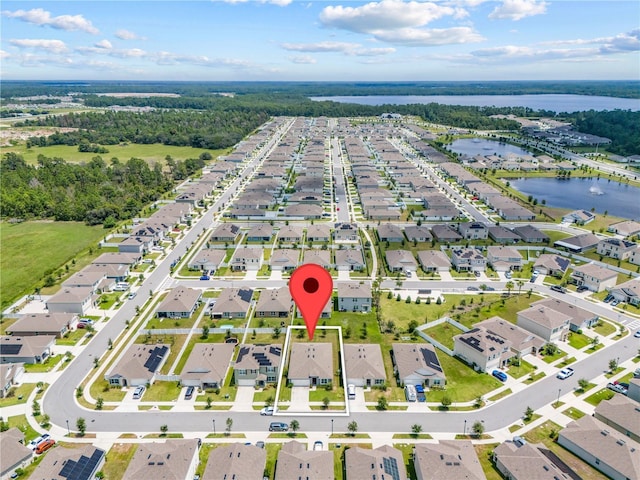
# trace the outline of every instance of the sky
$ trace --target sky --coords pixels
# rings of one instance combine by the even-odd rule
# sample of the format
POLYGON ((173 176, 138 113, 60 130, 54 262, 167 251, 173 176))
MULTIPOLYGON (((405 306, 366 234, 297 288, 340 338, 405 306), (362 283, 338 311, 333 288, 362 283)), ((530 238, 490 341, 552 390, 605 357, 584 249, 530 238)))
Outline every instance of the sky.
POLYGON ((476 81, 499 80, 640 80, 640 1, 590 0, 447 0, 437 1, 403 0, 358 1, 236 0, 162 1, 3 1, 0 5, 0 77, 5 80, 90 80, 275 81, 476 81))

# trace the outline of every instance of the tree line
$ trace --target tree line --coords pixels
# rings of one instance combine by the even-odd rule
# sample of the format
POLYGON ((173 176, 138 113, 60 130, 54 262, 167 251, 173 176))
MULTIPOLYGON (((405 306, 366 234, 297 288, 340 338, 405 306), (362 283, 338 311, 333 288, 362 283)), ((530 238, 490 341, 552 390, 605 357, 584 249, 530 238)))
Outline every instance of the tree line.
POLYGON ((611 144, 604 146, 605 149, 613 153, 623 156, 628 156, 640 153, 640 112, 634 112, 626 110, 616 110, 612 111, 598 112, 592 110, 575 114, 571 120, 575 127, 578 131, 608 138, 612 140, 611 144))

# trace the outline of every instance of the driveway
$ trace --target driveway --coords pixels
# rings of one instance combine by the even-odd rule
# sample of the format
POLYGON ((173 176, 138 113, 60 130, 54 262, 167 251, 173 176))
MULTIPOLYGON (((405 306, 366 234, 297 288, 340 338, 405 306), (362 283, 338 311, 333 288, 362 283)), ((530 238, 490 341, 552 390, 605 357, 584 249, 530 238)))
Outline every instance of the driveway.
POLYGON ((237 390, 236 397, 233 405, 230 410, 233 411, 242 411, 246 412, 248 411, 253 412, 253 398, 255 391, 254 386, 239 386, 237 390))
POLYGON ((339 271, 338 272, 338 280, 341 281, 349 281, 350 279, 350 272, 347 270, 339 271))
POLYGON ((277 281, 282 280, 282 271, 280 270, 272 270, 270 275, 269 280, 275 280, 277 281))
POLYGON ((362 387, 356 387, 356 395, 355 399, 348 399, 349 404, 349 408, 350 412, 368 412, 366 405, 365 396, 364 394, 366 390, 362 387))
POLYGON ((292 389, 290 406, 288 412, 311 412, 311 409, 309 405, 309 387, 293 387, 292 389))

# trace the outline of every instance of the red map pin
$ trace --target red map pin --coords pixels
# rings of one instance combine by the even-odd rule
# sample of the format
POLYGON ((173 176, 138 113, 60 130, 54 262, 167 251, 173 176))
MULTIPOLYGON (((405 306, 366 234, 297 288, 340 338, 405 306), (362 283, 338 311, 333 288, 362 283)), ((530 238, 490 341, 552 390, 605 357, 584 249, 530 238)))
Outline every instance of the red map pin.
POLYGON ((290 278, 289 284, 289 288, 291 295, 302 315, 305 322, 310 339, 313 340, 315 329, 319 318, 324 308, 331 297, 333 289, 333 282, 330 273, 318 264, 304 264, 295 269, 290 278))

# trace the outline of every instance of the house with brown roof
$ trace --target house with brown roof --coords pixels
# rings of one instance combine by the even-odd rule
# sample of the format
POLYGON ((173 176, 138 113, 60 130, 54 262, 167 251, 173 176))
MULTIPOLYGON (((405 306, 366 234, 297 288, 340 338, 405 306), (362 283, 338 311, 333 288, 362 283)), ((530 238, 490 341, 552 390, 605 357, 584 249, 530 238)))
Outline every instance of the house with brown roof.
POLYGON ((272 238, 274 232, 274 228, 268 223, 260 223, 255 225, 248 231, 247 236, 247 242, 270 242, 272 238))
POLYGON ((610 290, 610 294, 618 301, 625 302, 636 306, 640 305, 640 278, 635 278, 616 286, 610 290))
POLYGON ((192 270, 199 270, 207 272, 215 272, 220 266, 226 255, 226 251, 223 249, 205 249, 200 250, 188 263, 188 268, 192 270))
POLYGON ((511 350, 512 345, 510 341, 496 334, 481 326, 477 326, 467 332, 454 336, 454 353, 468 364, 486 372, 490 372, 495 369, 504 367, 515 354, 511 350))
POLYGON ((574 268, 573 272, 571 274, 571 279, 579 286, 585 286, 590 290, 596 292, 600 292, 604 290, 615 286, 617 281, 618 274, 617 272, 593 263, 589 263, 574 268))
POLYGON ((210 237, 210 241, 215 242, 220 242, 235 243, 241 233, 239 226, 232 223, 222 223, 217 226, 210 237))
POLYGON ((305 445, 296 441, 291 441, 284 444, 278 453, 275 476, 275 480, 313 480, 334 480, 334 461, 333 452, 326 450, 307 450, 305 445))
POLYGON ((538 270, 539 274, 556 276, 560 278, 564 275, 566 271, 571 264, 570 260, 559 255, 553 254, 541 254, 536 260, 534 264, 534 269, 538 270))
POLYGON ((110 386, 130 387, 139 386, 145 386, 154 382, 156 374, 161 368, 169 354, 170 345, 158 344, 149 345, 143 344, 133 344, 120 356, 115 364, 104 377, 110 386))
POLYGON ((510 349, 519 357, 523 357, 529 354, 536 354, 545 343, 543 339, 532 333, 497 316, 495 316, 478 323, 474 326, 484 328, 489 334, 493 334, 507 340, 511 344, 510 349))
POLYGON ((612 258, 622 260, 627 260, 638 247, 638 244, 626 240, 615 238, 607 238, 602 240, 597 244, 596 251, 598 254, 612 258))
POLYGON ((304 232, 302 227, 297 225, 285 225, 280 227, 277 238, 278 238, 278 242, 293 243, 299 243, 302 241, 304 232))
POLYGON ((178 286, 171 290, 159 306, 156 312, 157 318, 188 318, 192 316, 200 304, 202 297, 202 291, 181 286, 178 286))
POLYGON ((71 313, 33 313, 21 316, 19 319, 7 328, 7 332, 13 335, 24 336, 49 335, 57 338, 61 338, 75 327, 79 318, 77 314, 71 313))
POLYGON ((234 252, 229 263, 231 270, 236 271, 257 271, 262 267, 263 257, 263 248, 238 247, 234 252))
POLYGON ((266 463, 266 450, 253 445, 245 445, 241 443, 235 443, 228 445, 220 446, 211 450, 206 465, 202 478, 202 480, 263 480, 266 463))
POLYGON ((537 228, 531 225, 523 225, 514 227, 512 231, 522 238, 522 240, 527 243, 547 243, 550 241, 550 237, 541 231, 537 228))
POLYGON ((385 257, 389 271, 393 273, 410 271, 414 273, 417 269, 417 263, 411 251, 405 250, 387 250, 385 253, 385 257))
POLYGON ((440 242, 455 242, 461 240, 462 236, 455 230, 448 225, 442 224, 434 225, 431 228, 432 235, 440 242))
POLYGON ((615 395, 608 400, 603 400, 597 405, 594 413, 594 417, 602 422, 635 441, 640 443, 640 404, 627 396, 623 395, 615 395))
POLYGON ((598 322, 599 316, 594 313, 565 301, 553 297, 549 297, 538 301, 531 304, 532 307, 542 305, 569 316, 570 318, 570 323, 569 327, 571 331, 576 331, 594 326, 598 322))
POLYGON ((476 271, 484 271, 486 268, 486 259, 479 249, 468 247, 461 248, 455 248, 451 249, 451 262, 456 271, 460 272, 469 271, 467 272, 476 271))
POLYGON ((108 252, 100 255, 91 262, 97 264, 120 264, 130 266, 128 267, 134 266, 139 263, 142 259, 142 255, 136 253, 116 252, 108 252))
POLYGON ((359 242, 359 238, 358 229, 357 225, 348 223, 337 223, 333 232, 333 238, 335 242, 342 243, 355 243, 359 242))
POLYGON ((130 274, 130 268, 128 265, 120 264, 100 264, 95 262, 82 269, 85 272, 100 274, 104 275, 106 277, 98 284, 97 289, 103 292, 113 289, 115 282, 125 282, 130 274))
POLYGON ((629 220, 624 221, 610 225, 607 229, 607 231, 626 237, 635 235, 640 234, 640 222, 629 220))
POLYGON ((150 236, 136 235, 131 235, 118 244, 118 253, 127 253, 134 254, 142 256, 143 253, 149 252, 151 248, 155 243, 154 238, 150 236))
POLYGON ((424 385, 428 387, 444 387, 446 380, 444 372, 440 364, 434 347, 430 344, 393 343, 392 348, 392 360, 394 368, 394 373, 400 385, 424 385))
POLYGON ((307 227, 306 238, 307 242, 329 242, 331 238, 331 233, 329 225, 325 224, 315 224, 307 227))
POLYGON ((86 271, 86 268, 74 274, 62 283, 62 288, 87 288, 91 289, 92 293, 99 293, 99 286, 102 281, 106 279, 106 275, 101 272, 94 272, 86 271))
POLYGON ((331 262, 331 255, 329 250, 324 250, 313 248, 304 250, 303 259, 302 263, 304 264, 311 263, 319 265, 326 269, 330 269, 333 265, 331 262))
POLYGON ((33 459, 33 450, 25 446, 24 432, 14 427, 0 433, 0 452, 2 452, 2 461, 0 465, 0 478, 7 479, 14 473, 16 469, 23 469, 27 467, 33 459))
POLYGON ((370 284, 365 283, 347 282, 337 284, 338 308, 339 311, 357 312, 367 312, 371 311, 372 303, 372 296, 370 284))
POLYGON ((12 387, 22 382, 22 377, 25 372, 24 363, 0 363, 0 398, 5 398, 12 387))
POLYGON ((194 477, 199 460, 198 452, 199 452, 200 439, 169 439, 163 442, 140 443, 123 476, 123 480, 160 479, 190 479, 194 477))
POLYGON ((193 348, 180 374, 180 383, 184 386, 196 386, 203 390, 210 388, 218 388, 224 385, 224 381, 235 349, 235 345, 226 343, 196 343, 193 348))
POLYGON ((565 248, 568 251, 576 253, 580 253, 595 248, 598 244, 600 240, 598 237, 590 233, 585 233, 555 241, 553 246, 565 248))
POLYGON ((430 231, 428 227, 424 225, 416 226, 413 225, 405 227, 404 233, 408 240, 412 242, 430 242, 433 238, 430 231))
POLYGON ((288 380, 295 386, 318 386, 331 384, 333 380, 333 364, 332 343, 294 343, 291 347, 291 352, 289 362, 288 380))
POLYGON ((565 214, 562 218, 562 222, 581 225, 586 225, 592 221, 597 217, 594 213, 584 210, 576 210, 565 214))
POLYGON ((278 288, 262 290, 256 306, 255 315, 257 317, 266 317, 285 318, 289 316, 293 305, 291 296, 288 286, 278 288))
POLYGON ((245 318, 251 304, 253 294, 253 290, 244 288, 225 288, 222 291, 211 310, 212 318, 245 318))
POLYGON ((458 230, 463 239, 487 239, 489 231, 487 226, 483 223, 477 222, 463 222, 458 225, 458 230))
POLYGON ((323 209, 322 205, 300 203, 290 205, 285 208, 285 216, 290 217, 301 219, 318 219, 322 218, 323 209))
POLYGON ((83 315, 93 308, 97 308, 97 296, 90 287, 76 287, 74 288, 64 288, 49 298, 46 302, 46 307, 49 313, 60 313, 65 312, 83 315))
POLYGON ((0 364, 9 363, 15 363, 34 364, 44 362, 51 354, 52 348, 55 343, 55 336, 48 335, 30 336, 17 336, 13 335, 0 337, 0 344, 2 348, 0 351, 0 364))
POLYGON ((334 251, 335 259, 335 264, 338 271, 363 271, 366 266, 363 254, 360 249, 339 249, 334 251))
POLYGON ((277 271, 293 271, 299 264, 300 249, 274 249, 269 260, 269 263, 272 270, 277 271))
POLYGON ((524 310, 517 312, 517 325, 537 335, 550 343, 556 343, 560 341, 565 341, 568 335, 571 317, 546 306, 542 305, 536 305, 524 310))
POLYGON ((251 344, 244 344, 239 346, 238 356, 233 366, 236 384, 240 386, 248 386, 263 387, 268 384, 273 384, 277 382, 280 367, 282 352, 282 346, 274 344, 261 345, 251 344))
POLYGON ((507 440, 494 449, 493 457, 496 467, 503 477, 513 480, 570 480, 571 477, 565 474, 540 451, 548 449, 542 444, 515 443, 507 440))
POLYGON ((94 480, 95 476, 102 468, 106 459, 106 452, 103 450, 92 445, 79 445, 69 444, 64 446, 59 445, 55 448, 50 449, 33 472, 30 478, 34 480, 94 480))
POLYGON ((344 455, 346 479, 378 479, 407 480, 408 478, 404 462, 403 456, 401 451, 388 445, 384 445, 374 449, 367 449, 356 446, 345 450, 344 455))
POLYGON ((505 246, 487 246, 487 262, 496 272, 517 271, 522 268, 523 260, 519 251, 514 248, 505 246))
POLYGON ((404 241, 404 236, 401 228, 395 224, 387 223, 383 223, 378 226, 376 230, 378 238, 382 242, 396 242, 398 243, 404 241))
POLYGON ((572 422, 560 431, 557 442, 572 453, 613 480, 624 480, 640 478, 640 444, 632 439, 617 432, 592 416, 586 416, 572 422))
POLYGON ((343 353, 345 364, 347 384, 351 384, 361 387, 369 387, 378 385, 382 385, 386 383, 386 375, 380 345, 376 344, 344 344, 343 353))
POLYGON ((417 480, 432 480, 453 479, 476 480, 487 480, 473 445, 471 441, 461 441, 441 440, 437 443, 430 444, 422 443, 415 444, 414 455, 414 464, 417 480))
POLYGON ((418 252, 418 260, 423 271, 427 273, 436 272, 448 272, 451 267, 451 262, 449 257, 445 253, 440 250, 423 250, 418 252))
POLYGON ((513 244, 518 243, 522 238, 511 230, 499 225, 488 227, 488 237, 497 243, 504 244, 513 244))

